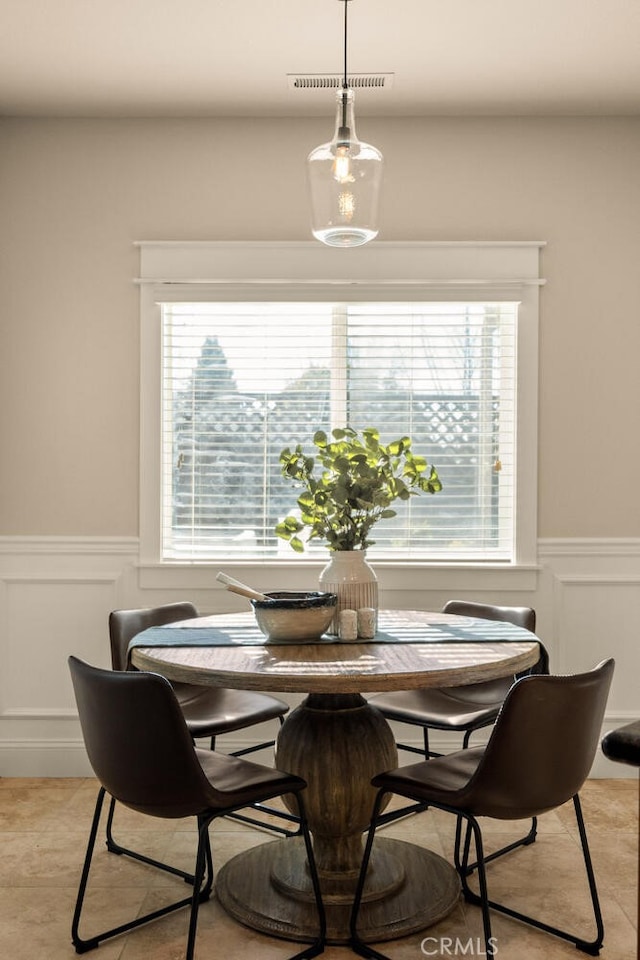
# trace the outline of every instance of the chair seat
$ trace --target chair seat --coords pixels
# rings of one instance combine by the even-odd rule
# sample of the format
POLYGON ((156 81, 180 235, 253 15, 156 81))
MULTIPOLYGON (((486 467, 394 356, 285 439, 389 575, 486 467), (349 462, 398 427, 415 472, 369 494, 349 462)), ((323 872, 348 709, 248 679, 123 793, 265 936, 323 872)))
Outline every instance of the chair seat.
POLYGON ((269 695, 248 691, 209 687, 183 683, 173 683, 173 688, 192 736, 197 737, 212 737, 242 729, 252 725, 284 716, 290 707, 285 702, 269 695))
POLYGON ((611 731, 605 736, 602 742, 602 749, 605 756, 611 760, 635 766, 640 766, 640 721, 635 721, 611 731))
POLYGON ((215 795, 210 801, 212 807, 220 807, 221 801, 226 806, 247 806, 291 792, 298 792, 306 786, 304 780, 294 775, 231 755, 226 755, 213 751, 196 748, 196 754, 205 774, 214 787, 215 795))
POLYGON ((425 688, 381 694, 370 698, 369 703, 381 711, 388 719, 441 729, 461 730, 477 725, 483 726, 495 719, 507 693, 513 682, 512 677, 465 686, 445 688, 425 688))
POLYGON ((463 797, 467 786, 485 753, 485 747, 474 747, 460 750, 442 757, 438 757, 385 772, 372 779, 372 785, 377 788, 384 786, 388 791, 423 802, 444 800, 452 806, 459 805, 455 803, 454 797, 463 797))

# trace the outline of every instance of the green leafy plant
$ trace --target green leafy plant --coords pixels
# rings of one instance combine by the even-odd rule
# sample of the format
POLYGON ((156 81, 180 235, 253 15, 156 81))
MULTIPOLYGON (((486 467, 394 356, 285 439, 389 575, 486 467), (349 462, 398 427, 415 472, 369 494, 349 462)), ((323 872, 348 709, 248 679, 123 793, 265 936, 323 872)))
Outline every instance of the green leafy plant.
POLYGON ((308 528, 308 539, 325 539, 329 549, 335 551, 365 549, 375 542, 369 539, 369 531, 379 520, 395 517, 396 511, 389 506, 397 499, 403 501, 420 492, 437 493, 443 488, 435 467, 429 466, 425 458, 414 454, 411 449, 412 441, 406 436, 383 445, 375 428, 365 428, 360 434, 349 427, 332 431, 333 440, 329 439, 324 431, 317 431, 312 440, 318 452, 315 457, 307 455, 300 444, 282 449, 279 459, 282 475, 303 487, 304 491, 297 500, 302 517, 288 516, 274 527, 277 536, 287 541, 296 552, 304 552, 304 543, 298 534, 308 528))

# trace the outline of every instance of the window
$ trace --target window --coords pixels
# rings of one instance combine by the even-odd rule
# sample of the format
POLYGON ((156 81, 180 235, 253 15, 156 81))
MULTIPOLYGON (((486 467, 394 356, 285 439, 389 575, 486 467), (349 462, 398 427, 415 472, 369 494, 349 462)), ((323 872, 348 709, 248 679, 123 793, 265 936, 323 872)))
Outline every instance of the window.
POLYGON ((312 455, 312 437, 319 428, 329 433, 334 426, 378 427, 383 441, 410 435, 416 451, 435 464, 445 488, 437 497, 419 496, 398 507, 398 517, 376 526, 371 554, 423 559, 437 557, 510 559, 513 544, 514 386, 516 303, 223 303, 162 303, 163 372, 162 381, 162 492, 163 516, 162 556, 167 559, 226 556, 275 557, 290 549, 275 537, 275 523, 295 510, 299 490, 279 474, 280 450, 301 440, 312 455))
MULTIPOLYGON (((143 503, 155 560, 166 563, 237 559, 276 563, 296 556, 273 532, 277 521, 295 510, 299 489, 281 476, 278 459, 281 448, 305 441, 311 454, 313 432, 338 426, 377 427, 384 442, 409 434, 414 450, 436 466, 444 487, 440 494, 415 496, 397 508, 398 516, 375 526, 370 557, 400 561, 440 561, 513 563, 522 558, 531 519, 518 514, 528 506, 536 511, 522 469, 536 460, 523 440, 535 442, 535 418, 529 405, 535 397, 536 359, 522 354, 534 344, 537 325, 537 245, 523 245, 529 255, 535 251, 535 278, 529 264, 525 276, 432 277, 434 251, 455 271, 460 246, 376 244, 357 252, 374 251, 381 264, 352 259, 353 251, 339 251, 339 262, 316 244, 282 245, 167 245, 171 269, 198 269, 197 259, 206 252, 228 256, 227 263, 208 263, 204 282, 194 276, 144 277, 143 310, 143 411, 143 477, 148 473, 144 451, 153 455, 151 499, 156 507, 155 520, 143 503), (271 255, 270 271, 292 267, 291 251, 303 251, 305 262, 293 265, 294 278, 229 276, 228 270, 266 269, 255 248, 271 255), (367 275, 343 278, 321 272, 331 264, 354 264, 367 275), (421 276, 395 278, 397 252, 410 253, 409 271, 421 276), (174 247, 188 254, 181 266, 174 247), (386 252, 392 282, 383 272, 386 252), (144 350, 144 332, 153 351, 144 350)), ((305 556, 325 557, 326 551, 316 541, 305 556)), ((168 254, 163 245, 149 245, 152 255, 168 254)))

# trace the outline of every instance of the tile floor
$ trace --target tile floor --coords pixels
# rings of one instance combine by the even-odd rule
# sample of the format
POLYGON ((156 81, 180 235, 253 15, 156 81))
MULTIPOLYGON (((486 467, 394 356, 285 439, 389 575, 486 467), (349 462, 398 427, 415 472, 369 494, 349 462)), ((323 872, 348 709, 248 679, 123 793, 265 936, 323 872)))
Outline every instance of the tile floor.
MULTIPOLYGON (((6 960, 69 960, 76 955, 70 941, 70 924, 79 874, 96 793, 96 783, 89 779, 22 779, 0 778, 0 956, 6 960)), ((600 956, 608 960, 631 960, 636 957, 638 779, 589 780, 581 794, 605 919, 605 944, 600 956)), ((539 837, 534 846, 517 851, 490 866, 489 882, 496 896, 508 892, 514 899, 556 915, 560 924, 590 925, 583 873, 572 873, 578 849, 571 805, 541 817, 539 837)), ((107 853, 103 848, 88 906, 107 923, 121 923, 131 912, 158 902, 178 881, 153 869, 107 853)), ((195 960, 278 960, 292 954, 295 945, 259 935, 226 917, 214 898, 201 908, 195 960)), ((446 919, 427 931, 382 946, 393 960, 421 960, 425 957, 483 956, 479 910, 460 903, 446 919)), ((94 955, 97 960, 179 960, 184 956, 186 916, 181 912, 102 945, 94 955)), ((117 838, 190 866, 194 836, 190 822, 161 823, 119 808, 117 838)), ((572 945, 498 916, 493 923, 500 960, 558 960, 580 956, 572 945)), ((450 858, 453 818, 433 810, 386 827, 386 835, 415 840, 450 858)), ((248 846, 269 841, 273 835, 229 821, 218 821, 211 832, 217 864, 248 846)), ((345 947, 330 946, 323 955, 329 960, 343 960, 354 955, 345 947)), ((505 833, 505 824, 491 829, 505 833)), ((522 825, 506 825, 509 832, 522 825)))

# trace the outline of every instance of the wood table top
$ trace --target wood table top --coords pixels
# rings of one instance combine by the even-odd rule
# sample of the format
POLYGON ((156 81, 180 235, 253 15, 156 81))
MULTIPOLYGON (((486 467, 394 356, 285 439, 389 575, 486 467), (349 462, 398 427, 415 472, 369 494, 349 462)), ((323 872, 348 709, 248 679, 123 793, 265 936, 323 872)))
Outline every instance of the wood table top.
MULTIPOLYGON (((160 673, 171 680, 249 690, 331 694, 362 693, 468 684, 511 675, 527 669, 539 661, 540 647, 535 635, 511 624, 423 611, 380 611, 379 630, 402 636, 402 642, 326 642, 221 646, 167 646, 133 647, 130 660, 137 668, 160 673), (461 625, 475 641, 465 642, 458 639, 447 642, 447 627, 452 627, 451 636, 461 625)), ((203 627, 252 622, 253 613, 198 618, 188 624, 203 627)))

